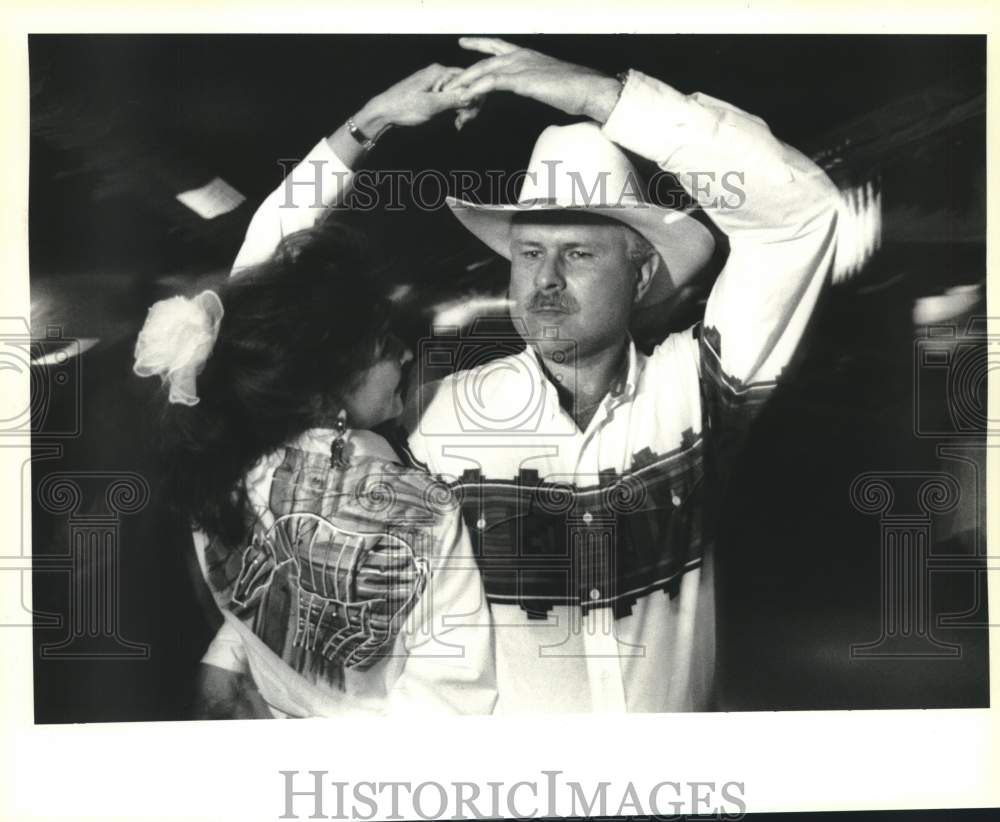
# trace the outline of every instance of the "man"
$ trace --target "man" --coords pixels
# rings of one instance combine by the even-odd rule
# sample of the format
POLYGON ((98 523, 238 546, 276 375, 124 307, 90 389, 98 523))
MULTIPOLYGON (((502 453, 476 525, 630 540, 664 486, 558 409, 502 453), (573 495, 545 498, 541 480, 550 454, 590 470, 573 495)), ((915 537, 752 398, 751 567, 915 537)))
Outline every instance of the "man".
POLYGON ((462 91, 463 104, 503 89, 592 121, 543 133, 535 148, 518 206, 502 208, 450 203, 460 222, 510 262, 511 317, 527 344, 526 351, 448 378, 428 400, 410 442, 414 455, 433 472, 452 478, 473 538, 496 630, 499 712, 704 710, 712 706, 714 635, 710 508, 716 488, 706 477, 709 456, 731 460, 731 445, 789 364, 833 262, 837 196, 836 188, 812 162, 774 138, 761 120, 702 94, 687 96, 635 70, 617 79, 491 38, 462 38, 461 45, 493 55, 451 79, 443 88, 462 91), (697 272, 712 252, 708 232, 689 216, 641 202, 630 179, 635 174, 619 146, 655 162, 679 181, 729 239, 731 253, 711 294, 701 326, 670 336, 647 357, 637 351, 628 334, 631 312, 661 302, 697 272))
MULTIPOLYGON (((837 190, 812 161, 775 139, 761 120, 703 94, 685 95, 635 70, 617 79, 491 38, 461 38, 461 46, 493 55, 462 72, 449 70, 415 96, 431 109, 459 108, 458 124, 473 116, 477 100, 495 91, 514 92, 591 121, 545 132, 538 141, 517 208, 489 208, 453 201, 455 215, 490 247, 511 260, 511 317, 527 345, 523 352, 450 377, 418 398, 421 413, 408 440, 415 459, 451 481, 474 542, 494 623, 499 712, 704 710, 713 706, 714 602, 711 567, 712 467, 723 462, 796 350, 831 266, 835 245, 837 190), (674 174, 729 240, 730 254, 708 300, 703 324, 668 337, 649 357, 637 351, 627 332, 636 309, 648 314, 699 272, 713 250, 709 233, 690 216, 641 201, 633 170, 619 146, 649 159, 674 174)), ((306 226, 344 197, 359 144, 378 130, 359 116, 350 136, 345 128, 318 144, 254 215, 239 262, 254 248, 271 249, 280 234, 306 226)))

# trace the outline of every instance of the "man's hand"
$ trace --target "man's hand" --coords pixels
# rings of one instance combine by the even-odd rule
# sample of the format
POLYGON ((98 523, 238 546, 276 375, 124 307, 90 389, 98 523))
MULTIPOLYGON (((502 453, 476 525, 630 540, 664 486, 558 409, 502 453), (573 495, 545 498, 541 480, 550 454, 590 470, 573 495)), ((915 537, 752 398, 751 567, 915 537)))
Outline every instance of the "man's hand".
POLYGON ((443 86, 445 92, 461 90, 460 106, 474 105, 482 96, 495 91, 507 91, 542 102, 572 115, 584 115, 600 123, 607 120, 615 106, 621 90, 620 81, 589 68, 565 62, 526 48, 521 48, 498 38, 464 37, 459 39, 459 46, 474 51, 494 55, 449 78, 443 86))

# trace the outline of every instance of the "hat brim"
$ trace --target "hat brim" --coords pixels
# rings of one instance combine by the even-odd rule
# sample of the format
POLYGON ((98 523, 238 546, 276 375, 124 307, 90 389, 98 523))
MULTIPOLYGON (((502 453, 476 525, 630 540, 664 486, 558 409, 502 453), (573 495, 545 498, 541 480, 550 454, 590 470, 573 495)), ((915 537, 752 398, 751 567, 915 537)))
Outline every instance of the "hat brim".
POLYGON ((711 232, 697 220, 684 212, 648 203, 609 206, 595 205, 567 207, 548 201, 536 201, 511 205, 482 205, 448 196, 447 204, 459 221, 491 249, 510 260, 510 231, 513 218, 516 214, 534 211, 558 211, 579 210, 617 220, 635 229, 651 243, 664 260, 640 305, 646 307, 663 301, 702 270, 711 258, 715 243, 711 232))

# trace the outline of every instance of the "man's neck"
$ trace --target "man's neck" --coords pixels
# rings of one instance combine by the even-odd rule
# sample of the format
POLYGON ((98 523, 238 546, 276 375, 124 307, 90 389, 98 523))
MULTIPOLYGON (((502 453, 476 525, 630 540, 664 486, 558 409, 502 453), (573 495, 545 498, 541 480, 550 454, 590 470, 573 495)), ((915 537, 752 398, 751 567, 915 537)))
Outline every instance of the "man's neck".
POLYGON ((557 358, 538 357, 547 376, 556 388, 561 406, 573 417, 581 431, 586 429, 603 399, 616 381, 624 378, 628 365, 628 340, 624 337, 620 343, 585 357, 558 362, 557 358))

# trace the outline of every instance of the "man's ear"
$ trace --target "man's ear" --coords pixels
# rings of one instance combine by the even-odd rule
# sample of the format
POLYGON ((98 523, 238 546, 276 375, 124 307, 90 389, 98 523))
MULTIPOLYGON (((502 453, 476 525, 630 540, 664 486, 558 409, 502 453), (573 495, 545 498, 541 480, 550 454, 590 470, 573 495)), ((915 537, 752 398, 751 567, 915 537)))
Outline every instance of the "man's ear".
POLYGON ((655 250, 651 249, 646 255, 636 266, 636 285, 633 302, 636 304, 640 303, 648 291, 654 278, 662 264, 660 256, 655 250))

